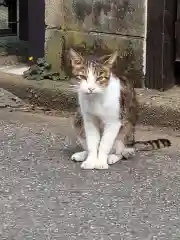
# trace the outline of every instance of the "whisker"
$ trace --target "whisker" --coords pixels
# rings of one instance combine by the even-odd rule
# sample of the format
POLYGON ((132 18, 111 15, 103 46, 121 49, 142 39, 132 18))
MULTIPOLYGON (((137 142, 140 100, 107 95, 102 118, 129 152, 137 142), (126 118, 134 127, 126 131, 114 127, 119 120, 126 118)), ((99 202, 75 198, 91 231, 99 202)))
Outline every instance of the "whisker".
POLYGON ((71 84, 68 86, 73 87, 79 87, 80 84, 76 84, 78 83, 74 84, 71 84))
POLYGON ((69 90, 74 91, 72 92, 77 92, 77 91, 79 88, 80 83, 75 83, 77 84, 69 84, 69 90))

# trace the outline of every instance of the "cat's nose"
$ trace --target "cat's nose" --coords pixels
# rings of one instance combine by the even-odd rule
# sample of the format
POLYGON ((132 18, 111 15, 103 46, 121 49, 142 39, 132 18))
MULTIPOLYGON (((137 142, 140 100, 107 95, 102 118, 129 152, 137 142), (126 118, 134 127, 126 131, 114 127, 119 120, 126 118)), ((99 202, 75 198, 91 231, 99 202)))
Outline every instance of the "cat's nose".
POLYGON ((91 94, 93 92, 95 88, 88 88, 88 90, 91 94))

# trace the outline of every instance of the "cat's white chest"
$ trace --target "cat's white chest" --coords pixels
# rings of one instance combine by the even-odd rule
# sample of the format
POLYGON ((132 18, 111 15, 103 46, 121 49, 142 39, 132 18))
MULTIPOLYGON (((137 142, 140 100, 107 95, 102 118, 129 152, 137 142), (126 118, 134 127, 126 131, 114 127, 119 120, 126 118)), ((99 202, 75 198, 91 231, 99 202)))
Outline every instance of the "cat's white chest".
POLYGON ((102 100, 101 98, 97 99, 88 100, 86 103, 86 106, 84 106, 84 110, 85 109, 87 113, 91 114, 101 119, 103 118, 105 118, 103 117, 107 115, 108 110, 110 110, 110 106, 106 106, 106 105, 102 100))
POLYGON ((79 99, 81 108, 83 115, 87 113, 99 118, 103 121, 105 121, 108 119, 115 119, 119 118, 120 112, 120 81, 116 79, 111 79, 111 80, 108 86, 103 93, 104 94, 94 95, 79 95, 79 99))

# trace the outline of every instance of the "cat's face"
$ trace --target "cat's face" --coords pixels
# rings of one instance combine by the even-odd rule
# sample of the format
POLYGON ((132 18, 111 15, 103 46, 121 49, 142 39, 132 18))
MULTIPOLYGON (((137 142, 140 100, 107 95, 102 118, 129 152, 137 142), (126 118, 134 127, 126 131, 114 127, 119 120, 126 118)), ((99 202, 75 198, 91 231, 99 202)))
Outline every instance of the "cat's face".
POLYGON ((112 67, 117 57, 117 52, 116 52, 110 56, 109 57, 106 61, 102 61, 102 59, 99 59, 99 61, 86 61, 82 56, 72 49, 70 49, 70 56, 72 67, 73 74, 78 81, 79 81, 78 90, 78 91, 82 92, 86 94, 96 94, 101 93, 104 91, 108 84, 111 72, 112 67))

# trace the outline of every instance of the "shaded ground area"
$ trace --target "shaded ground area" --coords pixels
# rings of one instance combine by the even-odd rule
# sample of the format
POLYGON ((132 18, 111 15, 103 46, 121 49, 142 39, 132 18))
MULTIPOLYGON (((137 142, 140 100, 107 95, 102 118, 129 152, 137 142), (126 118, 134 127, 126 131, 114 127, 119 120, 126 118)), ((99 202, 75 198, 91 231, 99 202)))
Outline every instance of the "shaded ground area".
POLYGON ((4 109, 0 111, 0 139, 1 143, 0 148, 0 240, 7 240, 43 240, 47 239, 58 240, 69 240, 73 239, 82 240, 110 240, 117 240, 121 239, 130 240, 153 240, 180 239, 180 217, 179 213, 180 203, 180 170, 179 133, 165 129, 161 131, 157 129, 148 127, 138 127, 137 138, 148 138, 169 136, 173 144, 172 148, 154 152, 137 154, 134 159, 117 163, 105 171, 86 171, 80 169, 80 165, 69 160, 70 156, 75 150, 74 138, 70 126, 70 119, 18 112, 9 112, 4 109))
POLYGON ((11 109, 24 107, 26 106, 25 102, 10 92, 5 90, 6 89, 0 88, 0 108, 11 108, 11 109))

